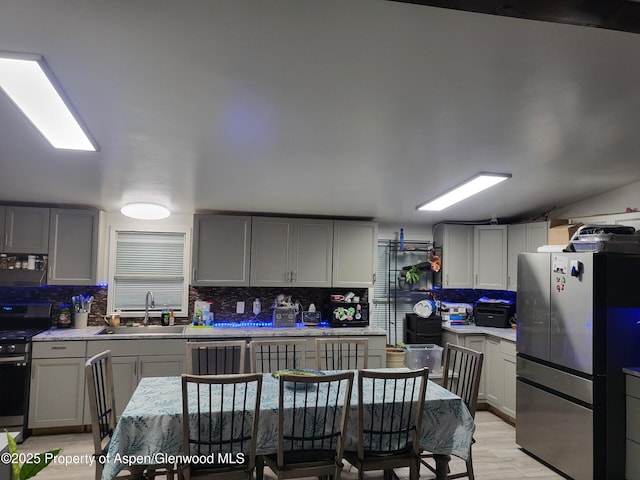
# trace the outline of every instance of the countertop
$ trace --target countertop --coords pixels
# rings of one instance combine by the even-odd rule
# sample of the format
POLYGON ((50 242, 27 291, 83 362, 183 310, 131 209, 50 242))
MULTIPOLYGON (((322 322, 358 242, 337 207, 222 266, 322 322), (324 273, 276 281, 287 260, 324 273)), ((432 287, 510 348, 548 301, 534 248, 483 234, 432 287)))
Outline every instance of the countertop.
POLYGON ((640 367, 630 367, 628 368, 623 368, 623 373, 640 378, 640 367))
POLYGON ((86 340, 103 340, 153 338, 209 338, 270 337, 313 337, 336 336, 387 336, 384 329, 372 327, 322 328, 308 326, 290 327, 229 328, 207 327, 192 328, 187 325, 182 333, 155 333, 148 334, 134 333, 134 331, 145 327, 131 327, 132 334, 100 334, 109 328, 105 327, 90 327, 79 329, 62 329, 52 328, 33 337, 34 341, 86 340))
POLYGON ((515 342, 516 340, 516 330, 511 328, 483 327, 479 327, 474 325, 456 326, 451 326, 443 324, 443 330, 452 332, 461 335, 484 334, 515 342))

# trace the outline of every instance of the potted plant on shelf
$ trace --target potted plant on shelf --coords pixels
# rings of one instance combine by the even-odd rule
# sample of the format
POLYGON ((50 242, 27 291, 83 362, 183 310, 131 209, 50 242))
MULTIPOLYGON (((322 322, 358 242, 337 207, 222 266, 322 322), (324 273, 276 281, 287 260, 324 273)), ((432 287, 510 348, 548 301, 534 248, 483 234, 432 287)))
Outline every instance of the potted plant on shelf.
POLYGON ((416 265, 413 265, 405 274, 405 280, 407 284, 412 285, 419 282, 421 277, 421 273, 419 269, 418 269, 416 265))

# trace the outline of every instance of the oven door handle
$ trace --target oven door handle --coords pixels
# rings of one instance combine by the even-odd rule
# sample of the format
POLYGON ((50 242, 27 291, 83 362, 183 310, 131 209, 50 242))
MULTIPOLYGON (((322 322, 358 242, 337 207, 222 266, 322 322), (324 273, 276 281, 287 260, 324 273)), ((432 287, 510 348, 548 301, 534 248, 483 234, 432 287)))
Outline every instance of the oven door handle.
POLYGON ((26 356, 12 356, 10 357, 0 357, 0 364, 13 363, 25 363, 27 360, 26 356))

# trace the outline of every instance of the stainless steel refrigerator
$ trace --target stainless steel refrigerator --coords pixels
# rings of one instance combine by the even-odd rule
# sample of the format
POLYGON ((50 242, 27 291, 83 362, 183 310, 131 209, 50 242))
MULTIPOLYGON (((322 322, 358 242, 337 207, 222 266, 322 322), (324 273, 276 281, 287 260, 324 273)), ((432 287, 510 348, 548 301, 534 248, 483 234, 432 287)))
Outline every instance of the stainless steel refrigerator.
POLYGON ((640 255, 605 253, 532 253, 518 255, 517 321, 517 399, 516 443, 530 453, 575 480, 599 479, 624 480, 625 471, 625 386, 622 367, 640 366, 640 255))

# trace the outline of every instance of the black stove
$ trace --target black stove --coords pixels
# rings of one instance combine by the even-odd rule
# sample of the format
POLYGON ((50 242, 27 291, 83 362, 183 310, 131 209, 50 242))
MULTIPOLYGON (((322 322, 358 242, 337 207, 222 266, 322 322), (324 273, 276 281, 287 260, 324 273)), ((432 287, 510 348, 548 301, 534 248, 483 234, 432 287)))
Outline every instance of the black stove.
POLYGON ((51 304, 34 303, 32 304, 0 304, 0 388, 10 390, 13 394, 0 397, 0 426, 12 430, 20 429, 22 433, 22 441, 28 435, 27 418, 29 395, 29 383, 31 363, 31 338, 50 327, 51 304))

